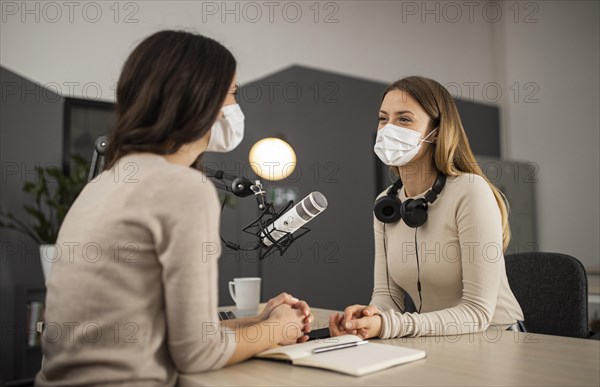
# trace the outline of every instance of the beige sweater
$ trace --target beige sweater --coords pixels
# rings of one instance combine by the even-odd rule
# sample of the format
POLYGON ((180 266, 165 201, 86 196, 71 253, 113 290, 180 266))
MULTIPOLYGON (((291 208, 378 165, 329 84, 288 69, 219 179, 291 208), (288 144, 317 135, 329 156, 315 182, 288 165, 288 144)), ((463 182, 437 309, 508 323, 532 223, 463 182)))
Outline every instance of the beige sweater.
MULTIPOLYGON (((370 305, 377 305, 382 314, 382 327, 381 338, 411 336, 465 334, 484 330, 494 323, 501 329, 523 318, 523 313, 508 284, 502 247, 502 229, 500 212, 490 187, 482 177, 471 174, 464 174, 457 177, 449 177, 442 192, 428 210, 428 220, 425 225, 417 229, 417 240, 422 290, 422 313, 401 313, 390 297, 386 279, 386 261, 384 253, 384 224, 374 219, 375 249, 374 289, 370 305)), ((391 294, 402 309, 405 292, 410 295, 418 310, 417 270, 415 248, 415 230, 401 222, 385 225, 391 294)), ((401 201, 407 200, 403 188, 399 193, 401 201)), ((416 197, 424 197, 424 192, 416 197)))
POLYGON ((217 261, 220 251, 218 198, 214 186, 201 172, 167 162, 163 157, 148 152, 124 156, 114 168, 104 172, 84 188, 67 215, 58 235, 59 259, 53 266, 48 285, 43 345, 44 361, 36 379, 37 385, 175 385, 178 373, 195 373, 223 367, 236 347, 234 332, 220 327, 218 322, 217 261))

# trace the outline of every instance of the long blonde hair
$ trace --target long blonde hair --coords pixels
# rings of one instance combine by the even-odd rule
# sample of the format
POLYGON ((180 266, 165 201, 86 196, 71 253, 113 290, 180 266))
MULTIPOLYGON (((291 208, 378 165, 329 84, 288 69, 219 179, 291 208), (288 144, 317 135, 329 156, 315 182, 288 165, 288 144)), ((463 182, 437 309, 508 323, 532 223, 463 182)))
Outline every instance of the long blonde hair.
MULTIPOLYGON (((511 235, 508 217, 508 203, 505 197, 499 189, 495 187, 483 173, 472 152, 459 115, 454 99, 446 89, 439 83, 433 80, 418 76, 410 76, 395 82, 386 89, 384 95, 393 90, 402 90, 411 96, 421 105, 432 121, 434 128, 438 127, 437 143, 434 144, 434 163, 437 169, 448 176, 456 176, 462 173, 471 173, 481 176, 489 185, 494 195, 501 213, 503 247, 506 251, 511 235)), ((399 167, 391 167, 394 172, 399 176, 399 167)))

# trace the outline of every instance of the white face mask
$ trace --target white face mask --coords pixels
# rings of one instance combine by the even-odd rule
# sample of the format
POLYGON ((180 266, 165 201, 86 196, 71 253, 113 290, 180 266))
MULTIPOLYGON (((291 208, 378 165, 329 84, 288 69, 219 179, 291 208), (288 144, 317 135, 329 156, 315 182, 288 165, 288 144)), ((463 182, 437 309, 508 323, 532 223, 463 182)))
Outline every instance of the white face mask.
POLYGON ((229 152, 236 148, 242 141, 244 134, 244 122, 245 118, 239 104, 225 105, 221 110, 223 114, 223 117, 219 117, 212 126, 209 142, 206 151, 209 152, 216 152, 220 153, 229 152))
POLYGON ((413 160, 420 150, 422 142, 433 142, 425 140, 437 130, 437 128, 428 134, 425 138, 421 139, 421 135, 415 131, 388 123, 378 131, 374 151, 384 164, 391 166, 402 166, 413 160))

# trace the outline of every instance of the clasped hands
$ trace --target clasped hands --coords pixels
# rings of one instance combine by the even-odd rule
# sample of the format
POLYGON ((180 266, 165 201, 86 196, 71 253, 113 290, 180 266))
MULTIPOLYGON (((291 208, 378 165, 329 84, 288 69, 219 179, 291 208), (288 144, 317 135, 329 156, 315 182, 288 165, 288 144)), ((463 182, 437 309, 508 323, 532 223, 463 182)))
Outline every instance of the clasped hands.
POLYGON ((314 317, 311 313, 307 303, 287 293, 283 292, 268 301, 263 310, 256 318, 258 322, 269 320, 275 320, 286 324, 286 333, 285 341, 279 344, 291 344, 295 342, 300 343, 306 342, 310 338, 306 335, 312 330, 310 324, 314 321, 314 317))
MULTIPOLYGON (((360 336, 365 339, 377 337, 381 334, 382 319, 376 306, 353 305, 346 308, 343 313, 335 313, 330 315, 329 324, 330 335, 333 336, 352 334, 360 336)), ((307 303, 287 293, 282 293, 268 301, 260 315, 256 316, 257 322, 273 319, 281 321, 292 321, 297 327, 296 343, 306 342, 308 338, 307 334, 312 330, 310 324, 315 320, 307 303)), ((289 342, 280 344, 290 344, 294 342, 289 342)))
POLYGON ((365 339, 379 336, 381 332, 382 320, 378 308, 374 306, 357 305, 353 305, 345 308, 344 313, 335 313, 330 315, 329 324, 330 336, 337 336, 349 334, 358 335, 365 339))

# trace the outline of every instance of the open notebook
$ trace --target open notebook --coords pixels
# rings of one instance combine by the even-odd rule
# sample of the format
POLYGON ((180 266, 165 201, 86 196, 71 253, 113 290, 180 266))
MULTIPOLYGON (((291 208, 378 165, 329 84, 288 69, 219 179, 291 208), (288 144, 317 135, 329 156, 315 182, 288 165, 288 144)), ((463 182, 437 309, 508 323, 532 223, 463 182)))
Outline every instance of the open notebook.
POLYGON ((257 358, 274 359, 288 361, 295 365, 320 368, 339 372, 355 376, 359 376, 378 371, 397 365, 422 359, 427 355, 424 351, 392 345, 378 344, 368 342, 362 345, 318 353, 314 353, 315 349, 326 347, 337 344, 353 343, 363 341, 360 337, 353 335, 345 335, 328 339, 309 342, 287 346, 283 346, 264 351, 256 355, 257 358))

